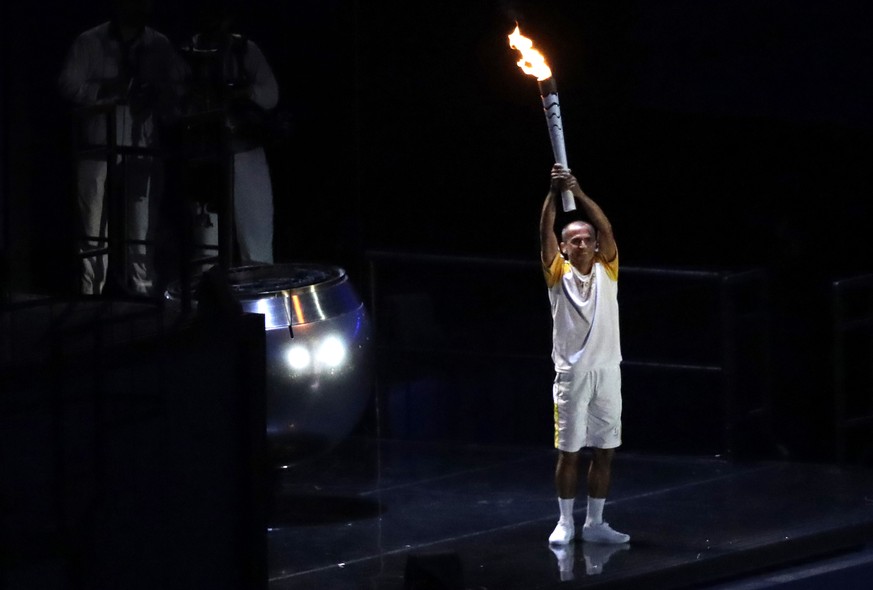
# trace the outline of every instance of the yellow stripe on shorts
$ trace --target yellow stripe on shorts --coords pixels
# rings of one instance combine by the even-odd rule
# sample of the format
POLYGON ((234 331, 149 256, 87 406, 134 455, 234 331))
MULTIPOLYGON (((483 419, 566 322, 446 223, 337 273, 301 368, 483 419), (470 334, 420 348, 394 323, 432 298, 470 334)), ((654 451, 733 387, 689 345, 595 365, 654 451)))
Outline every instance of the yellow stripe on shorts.
POLYGON ((557 403, 553 403, 554 417, 554 444, 555 448, 558 448, 559 444, 558 419, 558 407, 557 403))

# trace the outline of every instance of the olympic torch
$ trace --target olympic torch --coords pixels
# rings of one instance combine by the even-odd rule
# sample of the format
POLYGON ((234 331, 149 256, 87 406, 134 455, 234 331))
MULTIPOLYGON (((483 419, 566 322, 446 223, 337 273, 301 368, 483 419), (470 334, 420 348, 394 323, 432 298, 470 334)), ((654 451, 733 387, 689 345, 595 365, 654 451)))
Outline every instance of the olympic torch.
MULTIPOLYGON (((538 84, 550 137, 553 154, 556 162, 568 168, 559 100, 556 81, 542 54, 534 48, 531 40, 521 34, 517 25, 514 32, 508 36, 510 47, 520 52, 521 58, 516 64, 527 74, 536 77, 538 84)), ((562 206, 565 213, 576 209, 572 192, 565 189, 562 193, 562 206)))

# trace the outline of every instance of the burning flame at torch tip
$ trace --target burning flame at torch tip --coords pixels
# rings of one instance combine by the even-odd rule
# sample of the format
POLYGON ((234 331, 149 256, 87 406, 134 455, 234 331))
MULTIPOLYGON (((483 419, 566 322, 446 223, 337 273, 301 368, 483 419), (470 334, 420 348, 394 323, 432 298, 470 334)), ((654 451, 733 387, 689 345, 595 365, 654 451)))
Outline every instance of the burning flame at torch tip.
POLYGON ((537 50, 533 46, 533 42, 528 38, 522 35, 517 24, 513 33, 508 36, 510 47, 517 50, 521 53, 522 57, 516 64, 527 74, 535 76, 539 82, 551 77, 551 71, 545 60, 544 56, 537 50))

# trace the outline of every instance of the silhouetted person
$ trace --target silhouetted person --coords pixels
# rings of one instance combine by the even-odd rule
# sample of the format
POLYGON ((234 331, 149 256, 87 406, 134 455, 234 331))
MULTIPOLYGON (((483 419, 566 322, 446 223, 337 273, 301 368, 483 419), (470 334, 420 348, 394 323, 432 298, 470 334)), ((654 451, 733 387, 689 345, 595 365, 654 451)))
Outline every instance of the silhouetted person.
POLYGON ((579 455, 583 448, 591 449, 592 459, 587 472, 587 516, 582 531, 583 541, 616 544, 628 542, 629 536, 612 529, 601 517, 611 481, 611 465, 615 448, 621 445, 621 355, 617 293, 618 253, 610 222, 598 205, 582 191, 571 171, 556 163, 552 168, 550 188, 543 205, 540 221, 541 257, 549 294, 553 324, 553 359, 556 372, 553 388, 555 431, 555 446, 559 450, 555 479, 559 502, 560 518, 548 541, 553 544, 564 545, 573 541, 575 534, 573 510, 577 490, 579 455), (562 229, 560 243, 555 235, 556 199, 562 190, 570 190, 585 220, 573 220, 562 229))
MULTIPOLYGON (((192 115, 213 113, 220 128, 214 139, 220 143, 219 152, 231 154, 232 179, 230 187, 221 187, 203 177, 190 183, 197 194, 191 195, 199 207, 195 231, 203 245, 218 246, 218 216, 222 214, 222 195, 231 189, 232 205, 233 226, 242 264, 273 262, 273 190, 263 137, 268 112, 277 106, 279 95, 278 85, 271 68, 259 47, 247 37, 233 32, 234 11, 230 1, 218 0, 201 4, 198 13, 198 30, 183 51, 189 65, 187 81, 187 114, 192 115), (209 195, 202 190, 208 186, 209 195)), ((219 173, 223 182, 228 175, 219 173)))
MULTIPOLYGON (((108 146, 107 118, 115 124, 115 145, 156 149, 159 145, 159 130, 163 120, 171 115, 177 97, 178 83, 183 71, 174 47, 164 35, 146 26, 152 7, 152 0, 114 0, 112 19, 80 34, 70 48, 59 78, 59 88, 64 97, 79 107, 94 107, 81 112, 81 148, 108 146)), ((108 170, 112 156, 100 150, 77 154, 77 198, 83 239, 79 248, 82 253, 105 245, 92 238, 106 238, 109 232, 118 230, 109 226, 107 197, 114 193, 125 199, 127 239, 142 241, 150 237, 152 211, 156 210, 162 187, 161 159, 152 153, 117 155, 113 163, 118 164, 113 186, 109 187, 108 170)), ((154 279, 151 248, 143 244, 130 243, 127 250, 128 268, 118 270, 124 277, 121 288, 137 294, 150 295, 154 279)), ((107 280, 107 255, 97 255, 81 259, 81 293, 100 294, 107 280)))

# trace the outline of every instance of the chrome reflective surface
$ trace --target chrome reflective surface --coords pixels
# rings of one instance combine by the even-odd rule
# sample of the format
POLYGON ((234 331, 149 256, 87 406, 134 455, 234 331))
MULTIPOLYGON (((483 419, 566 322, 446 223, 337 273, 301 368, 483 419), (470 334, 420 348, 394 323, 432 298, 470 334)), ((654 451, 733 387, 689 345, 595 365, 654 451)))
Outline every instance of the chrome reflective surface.
MULTIPOLYGON (((343 269, 335 266, 301 263, 238 267, 227 272, 229 285, 245 312, 264 314, 266 335, 267 436, 277 465, 287 465, 328 450, 349 435, 360 419, 371 395, 370 320, 362 302, 343 269)), ((168 299, 178 298, 178 290, 170 289, 168 299)))
POLYGON ((229 270, 228 275, 232 289, 241 303, 245 311, 264 314, 267 328, 272 328, 328 320, 358 308, 362 304, 344 270, 339 267, 316 264, 297 263, 244 267, 229 270))
POLYGON ((293 339, 287 327, 267 330, 267 355, 268 437, 278 457, 287 463, 328 449, 348 435, 359 421, 368 401, 371 390, 369 348, 371 328, 362 304, 356 309, 342 315, 293 326, 293 339))

